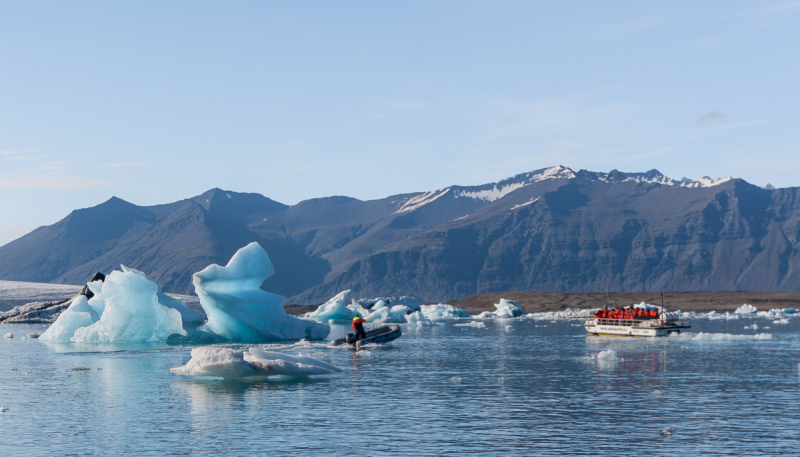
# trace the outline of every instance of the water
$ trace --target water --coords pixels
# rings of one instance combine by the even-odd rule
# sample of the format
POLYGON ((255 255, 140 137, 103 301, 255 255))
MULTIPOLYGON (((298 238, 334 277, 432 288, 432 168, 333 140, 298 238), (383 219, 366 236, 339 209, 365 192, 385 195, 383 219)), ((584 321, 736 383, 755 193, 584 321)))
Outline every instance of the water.
MULTIPOLYGON (((759 455, 796 454, 800 435, 800 352, 800 318, 791 318, 786 326, 762 318, 727 321, 694 320, 692 333, 772 334, 772 339, 721 340, 587 338, 576 320, 555 322, 527 320, 487 322, 485 328, 442 326, 409 331, 389 346, 357 353, 316 343, 268 346, 294 354, 301 352, 328 360, 346 371, 341 374, 302 381, 241 382, 178 377, 168 370, 189 360, 188 348, 154 347, 102 347, 103 352, 74 352, 75 348, 19 338, 44 326, 0 326, 0 333, 15 332, 14 340, 0 340, 0 407, 8 409, 0 414, 0 455, 454 455, 473 454, 496 455, 759 455), (616 358, 597 359, 598 352, 614 350, 616 358), (758 332, 743 328, 757 321, 758 332), (661 433, 669 426, 672 435, 661 433)), ((345 328, 335 328, 332 337, 338 337, 345 328)))

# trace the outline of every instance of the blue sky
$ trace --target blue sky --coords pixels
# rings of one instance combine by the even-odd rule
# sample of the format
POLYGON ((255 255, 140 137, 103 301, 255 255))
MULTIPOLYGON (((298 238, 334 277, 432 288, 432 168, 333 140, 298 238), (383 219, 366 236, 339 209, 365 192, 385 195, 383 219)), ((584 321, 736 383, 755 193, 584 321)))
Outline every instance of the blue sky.
POLYGON ((800 177, 800 1, 541 2, 527 1, 277 2, 6 2, 0 3, 0 245, 38 226, 54 223, 76 208, 93 206, 115 196, 145 206, 194 196, 214 187, 262 194, 290 205, 315 196, 346 195, 368 200, 393 194, 491 182, 525 171, 561 164, 574 169, 644 171, 655 168, 674 178, 738 176, 758 185, 799 186, 800 177))

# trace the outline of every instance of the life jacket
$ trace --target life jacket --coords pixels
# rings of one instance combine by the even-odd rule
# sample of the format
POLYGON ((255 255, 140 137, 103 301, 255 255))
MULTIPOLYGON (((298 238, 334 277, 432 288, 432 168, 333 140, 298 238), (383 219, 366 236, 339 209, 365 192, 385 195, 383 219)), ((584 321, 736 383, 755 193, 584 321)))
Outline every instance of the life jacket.
POLYGON ((357 323, 358 324, 362 324, 366 322, 365 320, 359 317, 354 317, 352 322, 352 326, 353 330, 357 331, 358 329, 357 323))

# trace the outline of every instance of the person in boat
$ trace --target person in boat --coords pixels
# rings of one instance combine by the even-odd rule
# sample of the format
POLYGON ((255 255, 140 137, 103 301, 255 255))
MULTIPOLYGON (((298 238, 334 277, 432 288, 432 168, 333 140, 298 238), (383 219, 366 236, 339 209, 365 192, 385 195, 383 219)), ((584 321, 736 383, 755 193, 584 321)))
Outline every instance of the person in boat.
POLYGON ((355 340, 357 341, 361 339, 366 339, 366 334, 363 325, 366 321, 357 314, 353 319, 352 323, 352 327, 355 333, 355 340))

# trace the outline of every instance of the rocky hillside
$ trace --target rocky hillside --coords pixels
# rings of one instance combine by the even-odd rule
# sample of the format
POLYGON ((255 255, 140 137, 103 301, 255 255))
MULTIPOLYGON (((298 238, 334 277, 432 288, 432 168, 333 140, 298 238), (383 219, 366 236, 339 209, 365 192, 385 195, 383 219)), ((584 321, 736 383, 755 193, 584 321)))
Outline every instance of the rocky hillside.
POLYGON ((258 194, 245 194, 213 189, 199 196, 166 205, 142 207, 114 198, 96 207, 74 211, 57 224, 40 228, 0 248, 0 279, 81 284, 95 271, 108 271, 121 264, 142 270, 171 293, 192 293, 191 274, 211 263, 224 263, 239 248, 256 240, 269 252, 278 272, 264 284, 265 289, 285 295, 290 303, 316 304, 344 289, 353 289, 355 296, 412 295, 433 301, 449 300, 471 294, 498 291, 711 291, 715 290, 800 291, 800 205, 796 189, 763 189, 738 179, 672 180, 656 171, 637 173, 575 171, 559 166, 518 175, 500 182, 470 187, 460 186, 369 201, 343 197, 318 198, 287 206, 258 194))

